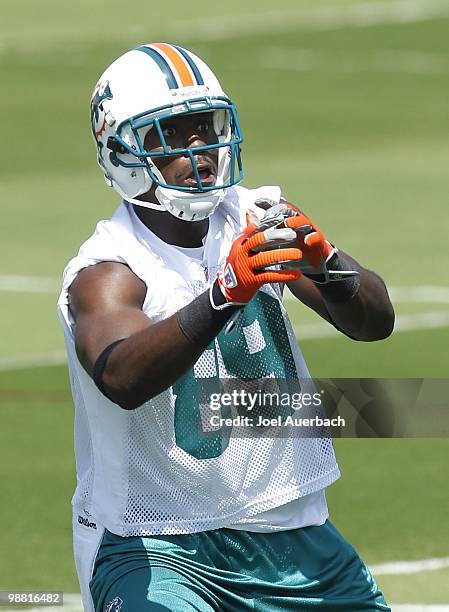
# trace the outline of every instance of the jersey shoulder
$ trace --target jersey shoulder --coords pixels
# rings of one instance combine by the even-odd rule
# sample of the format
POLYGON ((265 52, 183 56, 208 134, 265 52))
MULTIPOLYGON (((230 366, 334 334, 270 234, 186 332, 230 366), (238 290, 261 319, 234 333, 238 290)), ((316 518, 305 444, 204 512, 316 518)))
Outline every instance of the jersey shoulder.
POLYGON ((227 190, 225 199, 222 204, 222 212, 233 217, 240 227, 245 227, 246 223, 246 212, 251 209, 259 218, 264 214, 263 210, 257 206, 257 200, 271 200, 278 203, 281 196, 281 188, 278 186, 262 186, 255 188, 249 188, 238 185, 227 190))

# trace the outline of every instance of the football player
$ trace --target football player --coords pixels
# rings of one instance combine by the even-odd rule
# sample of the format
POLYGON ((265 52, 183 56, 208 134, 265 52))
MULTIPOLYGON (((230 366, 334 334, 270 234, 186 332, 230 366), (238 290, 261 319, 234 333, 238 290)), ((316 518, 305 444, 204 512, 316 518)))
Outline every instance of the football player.
MULTIPOLYGON (((394 315, 383 280, 329 243, 315 223, 283 198, 279 187, 244 188, 240 146, 243 140, 235 107, 208 66, 191 52, 172 44, 153 42, 127 52, 109 66, 93 89, 91 119, 98 160, 106 181, 123 198, 111 220, 102 221, 65 270, 58 310, 64 330, 74 403, 77 485, 73 500, 74 556, 86 611, 169 611, 390 610, 367 567, 329 521, 324 489, 340 476, 329 437, 239 436, 232 426, 212 426, 204 389, 220 392, 223 380, 265 380, 309 379, 308 370, 281 300, 285 283, 295 296, 347 336, 364 341, 383 339, 391 333, 394 315)), ((219 417, 234 416, 236 406, 222 406, 219 417)))

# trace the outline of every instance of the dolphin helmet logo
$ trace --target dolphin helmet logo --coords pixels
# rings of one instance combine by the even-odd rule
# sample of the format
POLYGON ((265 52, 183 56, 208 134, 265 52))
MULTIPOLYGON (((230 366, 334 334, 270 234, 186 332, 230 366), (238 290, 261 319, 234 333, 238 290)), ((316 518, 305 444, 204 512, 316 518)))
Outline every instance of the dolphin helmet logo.
POLYGON ((99 82, 95 87, 91 103, 91 126, 93 135, 97 144, 99 158, 103 160, 103 155, 102 151, 104 144, 100 139, 104 133, 106 128, 106 114, 103 107, 103 102, 106 100, 111 100, 113 97, 108 80, 103 83, 99 82))

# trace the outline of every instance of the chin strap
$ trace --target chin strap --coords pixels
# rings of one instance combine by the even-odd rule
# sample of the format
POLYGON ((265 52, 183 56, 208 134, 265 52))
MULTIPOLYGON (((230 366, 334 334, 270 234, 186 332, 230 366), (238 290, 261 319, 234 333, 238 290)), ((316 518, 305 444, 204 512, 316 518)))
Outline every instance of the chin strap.
POLYGON ((162 212, 169 212, 177 218, 187 221, 198 221, 209 217, 223 199, 225 194, 225 190, 219 190, 207 193, 191 194, 186 195, 186 193, 159 187, 155 191, 156 198, 160 202, 150 202, 127 195, 116 183, 111 184, 107 182, 108 185, 113 187, 122 197, 126 201, 132 204, 162 212), (167 197, 166 192, 172 192, 167 197))
MULTIPOLYGON (((124 191, 118 183, 105 174, 105 180, 107 185, 114 188, 122 197, 126 201, 139 206, 163 212, 169 212, 177 218, 187 221, 200 221, 210 216, 225 197, 226 189, 220 188, 206 192, 201 192, 193 193, 157 186, 155 190, 155 196, 158 202, 150 202, 136 198, 141 194, 131 197, 124 191)), ((153 181, 145 184, 143 193, 147 193, 151 188, 153 181)), ((162 174, 160 180, 163 180, 162 174)))

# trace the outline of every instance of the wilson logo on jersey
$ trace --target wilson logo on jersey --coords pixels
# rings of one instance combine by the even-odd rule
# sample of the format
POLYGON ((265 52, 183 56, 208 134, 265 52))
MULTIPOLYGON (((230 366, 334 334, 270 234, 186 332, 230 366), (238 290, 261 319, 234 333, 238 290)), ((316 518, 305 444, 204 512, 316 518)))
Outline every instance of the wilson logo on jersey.
POLYGON ((97 526, 95 522, 90 522, 87 518, 81 517, 83 516, 78 515, 78 523, 90 528, 97 530, 97 526))
POLYGON ((120 612, 122 607, 123 601, 120 597, 115 597, 113 600, 106 605, 104 612, 120 612))

